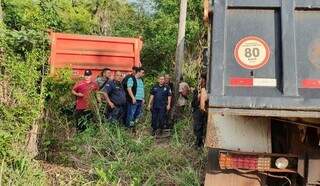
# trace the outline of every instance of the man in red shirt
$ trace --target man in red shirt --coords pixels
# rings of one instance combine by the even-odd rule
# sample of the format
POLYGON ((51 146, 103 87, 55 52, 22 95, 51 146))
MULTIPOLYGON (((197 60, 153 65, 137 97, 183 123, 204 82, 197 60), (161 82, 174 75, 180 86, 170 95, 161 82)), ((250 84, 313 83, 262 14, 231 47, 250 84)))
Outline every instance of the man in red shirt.
POLYGON ((73 88, 72 90, 72 94, 76 96, 76 113, 77 125, 77 129, 82 132, 86 129, 85 123, 84 121, 89 119, 93 116, 90 110, 90 101, 91 95, 95 92, 99 90, 98 84, 96 82, 92 81, 92 71, 90 70, 85 70, 84 75, 84 80, 79 81, 73 88))

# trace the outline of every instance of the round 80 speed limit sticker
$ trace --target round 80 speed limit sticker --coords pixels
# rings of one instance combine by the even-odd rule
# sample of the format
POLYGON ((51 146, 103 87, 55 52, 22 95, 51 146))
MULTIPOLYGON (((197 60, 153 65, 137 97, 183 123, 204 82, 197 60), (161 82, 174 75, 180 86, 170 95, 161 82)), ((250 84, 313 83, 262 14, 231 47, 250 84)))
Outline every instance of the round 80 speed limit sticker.
POLYGON ((253 69, 258 69, 264 66, 269 62, 270 54, 270 49, 267 43, 262 38, 255 36, 247 36, 239 41, 236 45, 235 49, 234 50, 234 55, 236 60, 239 65, 246 69, 255 70, 253 69))

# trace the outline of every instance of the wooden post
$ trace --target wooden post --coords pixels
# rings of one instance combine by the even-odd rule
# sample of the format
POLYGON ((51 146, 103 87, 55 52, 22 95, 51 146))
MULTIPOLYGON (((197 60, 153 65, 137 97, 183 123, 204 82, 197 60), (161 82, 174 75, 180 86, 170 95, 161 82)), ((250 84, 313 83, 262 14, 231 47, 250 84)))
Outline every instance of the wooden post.
POLYGON ((0 1, 0 24, 3 20, 3 13, 2 9, 1 0, 0 1))
POLYGON ((179 29, 177 43, 176 53, 175 72, 175 88, 174 93, 175 103, 177 103, 177 101, 179 94, 179 83, 181 76, 182 68, 182 64, 184 60, 184 53, 185 33, 186 22, 187 8, 187 0, 181 0, 180 3, 180 12, 179 25, 179 29))

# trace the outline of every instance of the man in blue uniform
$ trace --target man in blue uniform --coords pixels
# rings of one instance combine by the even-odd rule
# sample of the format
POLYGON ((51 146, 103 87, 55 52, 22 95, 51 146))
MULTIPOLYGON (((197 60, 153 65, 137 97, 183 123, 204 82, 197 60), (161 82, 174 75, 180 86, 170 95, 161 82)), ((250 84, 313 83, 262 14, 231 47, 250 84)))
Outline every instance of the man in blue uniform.
POLYGON ((156 132, 159 128, 161 134, 166 121, 165 119, 166 113, 170 110, 171 106, 171 99, 172 95, 171 90, 169 86, 165 85, 165 79, 163 75, 160 75, 158 81, 160 82, 154 86, 151 90, 150 94, 151 94, 148 106, 149 110, 151 110, 152 114, 152 135, 155 135, 156 132))
POLYGON ((126 97, 125 92, 122 86, 121 79, 122 74, 118 70, 115 74, 114 79, 107 82, 103 89, 104 94, 106 98, 108 105, 108 115, 107 117, 110 121, 115 122, 117 121, 123 124, 125 115, 124 116, 126 105, 126 97))

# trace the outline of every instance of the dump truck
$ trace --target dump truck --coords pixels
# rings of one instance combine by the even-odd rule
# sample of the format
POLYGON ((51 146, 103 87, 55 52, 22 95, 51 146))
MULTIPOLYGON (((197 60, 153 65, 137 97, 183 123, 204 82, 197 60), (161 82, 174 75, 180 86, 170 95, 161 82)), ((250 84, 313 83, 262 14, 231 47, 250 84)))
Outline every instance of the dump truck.
POLYGON ((209 102, 206 141, 206 146, 208 150, 208 159, 204 185, 211 186, 292 185, 320 185, 320 22, 320 1, 314 0, 214 0, 205 2, 205 18, 208 28, 208 62, 206 66, 208 74, 207 88, 209 95, 209 102))
POLYGON ((51 49, 50 62, 50 73, 54 76, 58 69, 67 68, 71 69, 75 77, 83 75, 84 70, 91 69, 95 77, 105 68, 109 68, 113 71, 120 71, 124 73, 128 73, 132 71, 132 67, 137 66, 137 67, 141 66, 140 58, 140 54, 143 44, 142 37, 134 38, 110 37, 103 36, 85 35, 62 33, 50 32, 51 49))

